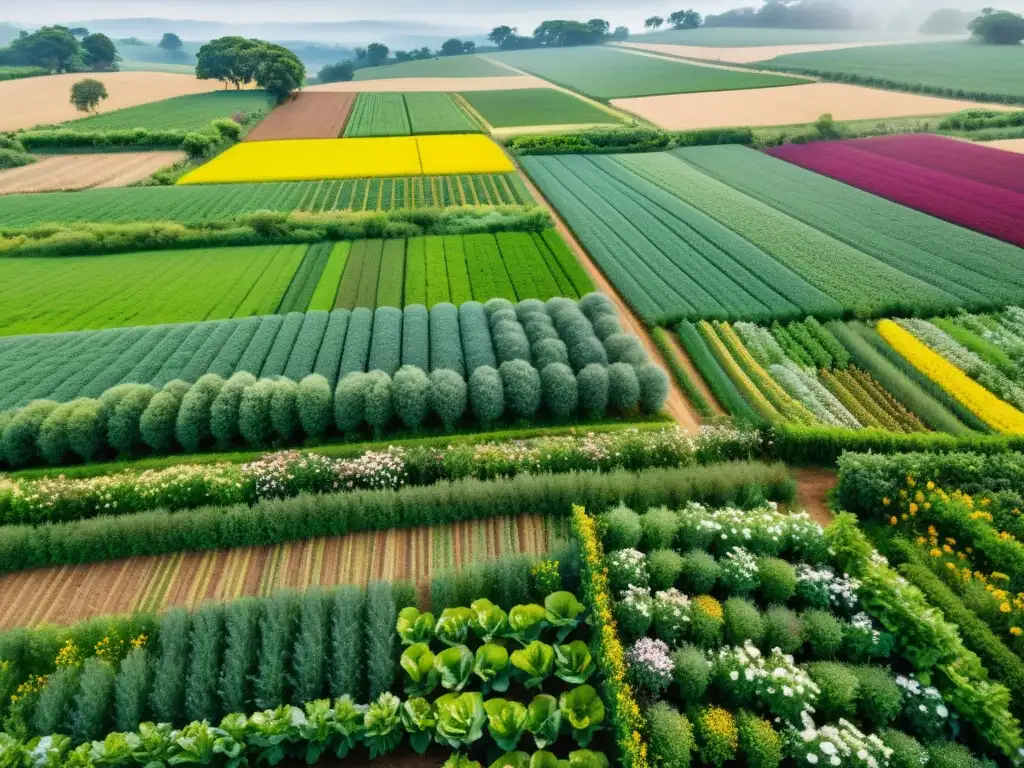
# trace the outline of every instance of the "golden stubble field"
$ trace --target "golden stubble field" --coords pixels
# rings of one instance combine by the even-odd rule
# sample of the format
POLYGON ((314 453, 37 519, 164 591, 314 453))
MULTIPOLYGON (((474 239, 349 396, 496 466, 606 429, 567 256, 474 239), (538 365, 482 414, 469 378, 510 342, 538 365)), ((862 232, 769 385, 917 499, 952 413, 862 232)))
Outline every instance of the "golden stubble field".
POLYGON ((836 121, 941 115, 969 108, 1012 109, 1006 106, 940 98, 843 84, 823 82, 761 89, 669 95, 611 100, 613 106, 643 118, 666 130, 690 130, 731 126, 764 127, 811 123, 824 113, 831 113, 836 121))
POLYGON ((146 178, 158 171, 188 158, 184 152, 172 151, 132 152, 77 154, 42 156, 34 164, 0 171, 0 195, 57 191, 69 191, 87 189, 126 186, 146 178))
POLYGON ((13 130, 30 128, 36 125, 57 123, 84 117, 69 102, 71 85, 87 76, 104 82, 110 97, 100 103, 100 112, 106 112, 183 95, 214 91, 224 87, 220 82, 212 80, 198 80, 191 75, 156 72, 113 72, 109 73, 73 73, 20 79, 0 82, 0 101, 3 105, 0 115, 0 130, 13 130))

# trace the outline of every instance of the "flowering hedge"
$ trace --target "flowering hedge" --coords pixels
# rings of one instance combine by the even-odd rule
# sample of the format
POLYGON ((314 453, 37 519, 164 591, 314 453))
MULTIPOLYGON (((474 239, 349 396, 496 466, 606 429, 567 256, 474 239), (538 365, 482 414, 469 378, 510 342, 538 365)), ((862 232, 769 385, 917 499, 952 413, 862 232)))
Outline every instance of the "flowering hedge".
POLYGON ((380 451, 368 451, 354 458, 331 458, 312 452, 287 451, 269 454, 256 461, 243 464, 178 465, 164 470, 131 471, 91 478, 0 479, 0 523, 32 523, 81 519, 100 515, 123 514, 161 508, 179 510, 215 505, 254 504, 261 500, 290 498, 301 493, 333 493, 366 489, 388 489, 468 478, 489 479, 527 474, 626 469, 637 471, 652 468, 677 467, 735 459, 751 459, 760 452, 758 433, 719 427, 705 427, 693 435, 673 426, 655 430, 629 430, 471 444, 450 444, 446 446, 388 447, 380 451))

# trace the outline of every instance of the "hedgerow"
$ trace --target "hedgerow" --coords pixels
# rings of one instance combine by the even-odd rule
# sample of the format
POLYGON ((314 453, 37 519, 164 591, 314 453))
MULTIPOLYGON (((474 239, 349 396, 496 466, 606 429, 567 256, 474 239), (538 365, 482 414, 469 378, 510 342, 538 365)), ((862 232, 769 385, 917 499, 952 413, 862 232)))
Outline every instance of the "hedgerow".
POLYGON ((403 311, 401 366, 416 366, 425 372, 429 371, 430 348, 429 343, 429 315, 426 307, 421 304, 408 304, 403 311))
POLYGON ((282 376, 305 320, 305 314, 300 312, 293 312, 286 315, 271 347, 260 372, 261 377, 282 376))
POLYGON ((345 344, 350 315, 350 311, 343 309, 336 309, 331 312, 328 323, 312 373, 324 376, 332 389, 335 385, 342 357, 342 352, 345 344))
POLYGON ((490 366, 479 366, 474 369, 469 379, 469 398, 473 413, 477 421, 484 425, 488 425, 501 418, 505 410, 505 393, 502 377, 498 370, 490 366))
POLYGON ((471 375, 480 367, 497 368, 497 362, 495 354, 487 316, 485 309, 479 302, 471 301, 459 305, 459 324, 467 374, 471 375))
POLYGON ((392 306, 379 306, 374 313, 374 321, 368 367, 369 371, 382 371, 392 377, 402 364, 403 311, 392 306))
POLYGON ((306 313, 300 330, 296 338, 282 375, 297 382, 314 369, 329 324, 330 314, 324 311, 312 311, 306 313))
POLYGON ((371 310, 364 308, 359 308, 351 311, 344 348, 338 373, 338 379, 342 381, 349 373, 365 372, 369 356, 374 316, 371 310))
POLYGON ((444 370, 453 371, 461 376, 465 374, 465 367, 459 329, 459 314, 455 306, 446 302, 434 306, 429 310, 430 318, 430 371, 444 370))

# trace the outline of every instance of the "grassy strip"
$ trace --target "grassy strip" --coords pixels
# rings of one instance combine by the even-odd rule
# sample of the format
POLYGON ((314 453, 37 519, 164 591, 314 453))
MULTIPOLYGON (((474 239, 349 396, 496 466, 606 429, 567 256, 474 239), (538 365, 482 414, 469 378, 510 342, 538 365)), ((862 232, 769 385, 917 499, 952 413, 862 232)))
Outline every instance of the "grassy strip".
POLYGON ((754 500, 793 501, 796 486, 785 465, 750 462, 732 463, 635 473, 626 471, 529 476, 489 481, 468 480, 397 490, 363 491, 262 502, 254 506, 214 507, 175 513, 156 511, 116 517, 103 517, 45 526, 7 526, 0 529, 0 571, 9 572, 44 566, 104 561, 123 557, 244 546, 268 545, 318 536, 336 536, 351 532, 426 525, 515 514, 527 509, 534 513, 565 517, 576 502, 598 512, 621 502, 633 507, 681 506, 691 500, 715 506, 747 504, 754 500))
POLYGON ((676 326, 676 334, 690 358, 718 401, 738 422, 760 426, 766 423, 752 408, 718 362, 702 336, 693 323, 685 321, 676 326))
POLYGON ((653 330, 651 334, 654 342, 677 382, 685 394, 690 403, 701 417, 709 419, 715 416, 714 412, 709 404, 680 363, 673 349, 668 337, 668 333, 664 328, 658 327, 653 330))
POLYGON ((308 307, 309 311, 321 310, 328 311, 333 310, 342 277, 351 247, 351 243, 343 242, 333 244, 328 260, 323 269, 308 307))

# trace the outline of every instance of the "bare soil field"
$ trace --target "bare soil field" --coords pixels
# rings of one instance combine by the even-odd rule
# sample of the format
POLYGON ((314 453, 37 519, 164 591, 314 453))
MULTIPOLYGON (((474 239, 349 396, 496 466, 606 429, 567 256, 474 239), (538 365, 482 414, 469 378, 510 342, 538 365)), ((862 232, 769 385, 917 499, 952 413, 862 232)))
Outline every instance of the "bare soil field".
POLYGON ((27 166, 0 171, 0 195, 89 189, 126 186, 146 178, 162 169, 188 158, 184 152, 171 151, 151 152, 98 153, 42 156, 37 162, 27 166))
POLYGON ((818 52, 870 46, 897 44, 908 44, 905 42, 850 42, 846 43, 785 45, 744 47, 712 47, 649 43, 615 43, 622 47, 651 52, 676 57, 707 61, 717 61, 744 64, 769 60, 779 56, 790 54, 818 52))
MULTIPOLYGON (((80 118, 84 115, 68 103, 71 85, 84 77, 80 72, 0 82, 0 103, 5 104, 0 114, 0 130, 13 130, 30 128, 39 124, 52 124, 80 118)), ((193 76, 162 72, 113 72, 89 74, 105 84, 110 97, 100 103, 100 111, 104 113, 114 110, 162 100, 176 96, 214 91, 223 87, 217 80, 198 80, 193 76)))
POLYGON ((1007 139, 984 142, 980 142, 980 145, 1017 153, 1024 153, 1024 139, 1007 139))
POLYGON ((392 79, 342 82, 310 86, 305 89, 305 93, 332 92, 454 92, 528 89, 532 88, 553 87, 547 81, 528 75, 512 75, 507 77, 423 78, 398 78, 392 79))
POLYGON ((227 601, 243 596, 265 596, 281 590, 345 584, 364 584, 376 580, 411 580, 424 588, 438 571, 461 568, 472 562, 495 560, 507 553, 547 553, 559 533, 558 524, 535 514, 405 529, 394 529, 296 541, 280 545, 178 553, 162 556, 144 556, 99 563, 37 569, 0 576, 0 629, 49 623, 68 624, 89 617, 145 611, 160 611, 173 606, 194 607, 206 601, 227 601))
POLYGON ((292 139, 336 138, 341 135, 355 101, 356 93, 326 92, 301 92, 276 108, 247 135, 245 141, 292 139))
POLYGON ((792 86, 738 91, 694 93, 612 100, 611 105, 641 117, 666 130, 688 130, 734 126, 762 127, 811 123, 824 113, 831 113, 837 121, 936 115, 946 114, 970 108, 1011 109, 1006 106, 948 99, 834 83, 812 83, 792 86))

